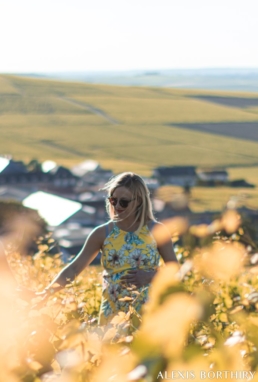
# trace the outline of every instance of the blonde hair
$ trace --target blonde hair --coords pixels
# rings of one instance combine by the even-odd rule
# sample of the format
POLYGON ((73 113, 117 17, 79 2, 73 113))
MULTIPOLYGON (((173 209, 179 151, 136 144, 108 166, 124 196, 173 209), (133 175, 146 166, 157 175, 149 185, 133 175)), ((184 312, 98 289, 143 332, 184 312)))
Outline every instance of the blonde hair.
MULTIPOLYGON (((112 196, 113 192, 119 187, 125 187, 131 191, 132 197, 137 205, 135 219, 132 224, 132 225, 138 221, 139 221, 139 225, 136 232, 139 232, 143 226, 147 224, 150 220, 156 221, 153 215, 152 206, 150 198, 150 194, 148 189, 145 183, 142 178, 138 175, 131 172, 125 172, 110 179, 106 184, 103 189, 108 191, 108 197, 112 196)), ((113 209, 108 199, 106 199, 106 207, 109 217, 114 220, 113 209)))

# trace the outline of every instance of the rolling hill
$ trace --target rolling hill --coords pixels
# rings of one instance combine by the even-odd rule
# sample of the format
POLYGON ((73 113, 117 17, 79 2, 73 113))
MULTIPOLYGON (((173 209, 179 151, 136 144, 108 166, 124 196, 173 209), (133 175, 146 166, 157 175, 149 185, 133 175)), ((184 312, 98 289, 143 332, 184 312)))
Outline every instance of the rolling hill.
POLYGON ((163 165, 236 166, 258 165, 258 141, 252 134, 258 134, 258 97, 253 93, 240 93, 175 90, 160 88, 124 87, 63 82, 2 75, 0 79, 0 125, 1 131, 0 152, 8 154, 27 161, 36 157, 41 160, 50 158, 69 166, 85 158, 97 159, 106 167, 110 167, 116 172, 129 168, 147 175, 154 166, 163 165), (237 105, 231 105, 232 100, 238 100, 237 105))
MULTIPOLYGON (((91 158, 99 161, 106 168, 110 168, 116 173, 129 170, 150 176, 152 168, 161 165, 187 165, 228 167, 232 179, 241 177, 258 185, 258 94, 252 93, 190 90, 149 87, 128 87, 67 82, 0 75, 0 127, 1 131, 0 154, 10 154, 16 159, 28 161, 34 158, 41 160, 51 159, 60 164, 71 166, 80 161, 91 158)), ((253 200, 257 198, 256 190, 248 191, 253 200)))

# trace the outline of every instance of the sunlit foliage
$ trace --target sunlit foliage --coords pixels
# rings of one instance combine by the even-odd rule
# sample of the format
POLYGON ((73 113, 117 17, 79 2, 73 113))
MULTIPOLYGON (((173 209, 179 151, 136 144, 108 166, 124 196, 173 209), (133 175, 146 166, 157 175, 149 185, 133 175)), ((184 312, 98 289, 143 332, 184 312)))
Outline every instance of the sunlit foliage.
MULTIPOLYGON (((194 254, 177 246, 176 250, 179 264, 172 263, 161 267, 154 279, 149 292, 149 299, 140 315, 131 307, 127 314, 120 311, 106 327, 98 327, 97 320, 101 297, 101 267, 89 267, 63 290, 43 302, 41 297, 25 298, 26 293, 17 293, 11 273, 2 271, 0 282, 0 301, 1 307, 0 330, 0 361, 1 379, 16 382, 62 381, 66 382, 89 381, 97 382, 114 381, 142 381, 147 382, 165 379, 166 375, 171 377, 171 373, 192 373, 198 381, 201 373, 213 372, 215 376, 220 375, 219 380, 228 380, 223 371, 242 373, 241 378, 253 376, 257 380, 255 373, 258 367, 258 314, 258 277, 258 255, 253 248, 247 247, 240 241, 244 233, 237 211, 229 210, 212 226, 190 227, 196 236, 202 236, 214 230, 214 241, 207 248, 196 249, 194 254)), ((59 254, 50 257, 48 250, 54 241, 49 235, 45 240, 41 240, 38 251, 33 257, 23 256, 10 250, 7 255, 9 264, 19 285, 40 292, 63 266, 59 254)), ((189 229, 184 219, 177 218, 167 222, 168 229, 173 237, 189 229)), ((5 245, 11 237, 1 239, 5 245)), ((3 261, 4 254, 1 246, 0 254, 3 261)), ((167 239, 160 234, 160 242, 167 239)))

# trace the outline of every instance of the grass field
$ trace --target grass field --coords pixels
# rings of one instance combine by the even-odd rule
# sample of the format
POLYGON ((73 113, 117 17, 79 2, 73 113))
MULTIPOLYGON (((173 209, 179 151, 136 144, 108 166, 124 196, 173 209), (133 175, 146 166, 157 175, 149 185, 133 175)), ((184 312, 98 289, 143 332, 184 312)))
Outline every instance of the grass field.
MULTIPOLYGON (((16 159, 27 161, 36 158, 40 160, 51 159, 69 167, 83 160, 92 158, 99 161, 105 168, 111 168, 115 173, 130 170, 149 176, 153 167, 166 165, 222 166, 230 169, 231 179, 244 178, 247 172, 256 183, 258 160, 258 142, 225 135, 216 135, 208 132, 198 131, 193 128, 180 128, 179 124, 195 124, 230 123, 231 135, 234 135, 234 123, 239 122, 243 123, 254 122, 258 129, 258 110, 251 101, 249 106, 242 107, 230 106, 211 102, 212 97, 248 99, 258 98, 256 94, 193 90, 179 90, 164 88, 125 87, 53 81, 2 75, 0 79, 0 127, 1 131, 0 154, 10 154, 16 159)), ((212 194, 214 190, 204 191, 212 194)))

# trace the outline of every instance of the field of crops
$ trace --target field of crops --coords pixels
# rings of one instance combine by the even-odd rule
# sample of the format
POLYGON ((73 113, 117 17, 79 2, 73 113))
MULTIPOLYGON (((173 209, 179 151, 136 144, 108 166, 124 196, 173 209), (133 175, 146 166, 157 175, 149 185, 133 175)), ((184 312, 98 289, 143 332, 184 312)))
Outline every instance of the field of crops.
MULTIPOLYGON (((242 165, 253 165, 258 163, 258 142, 197 131, 193 129, 183 129, 175 125, 188 124, 251 122, 258 123, 257 107, 239 108, 208 102, 203 98, 195 99, 196 95, 217 95, 221 93, 151 88, 120 87, 30 79, 8 76, 0 76, 0 123, 1 133, 0 152, 10 153, 15 157, 26 161, 36 157, 40 160, 51 158, 61 164, 72 165, 85 158, 97 159, 106 167, 110 167, 116 172, 129 169, 148 175, 152 168, 158 165, 204 165, 209 166, 242 165)), ((254 93, 249 94, 233 93, 234 97, 254 98, 254 93)), ((227 97, 233 96, 229 93, 222 93, 227 97)))
MULTIPOLYGON (((116 173, 124 171, 134 171, 142 175, 150 175, 153 168, 162 165, 192 165, 208 167, 213 166, 227 166, 231 180, 252 178, 251 183, 257 185, 258 141, 248 136, 248 125, 256 135, 258 130, 257 93, 248 93, 212 92, 197 90, 179 90, 164 88, 125 87, 52 81, 1 75, 0 80, 0 127, 1 131, 0 154, 11 154, 15 159, 28 161, 34 158, 41 160, 51 159, 69 167, 86 159, 94 159, 100 162, 104 168, 110 168, 116 173), (220 126, 220 132, 212 131, 213 126, 220 126), (211 127, 209 131, 205 131, 205 125, 211 127), (240 129, 242 139, 237 137, 240 129), (202 131, 198 131, 198 126, 202 126, 202 131)), ((244 194, 254 207, 258 206, 257 191, 248 189, 235 190, 220 188, 221 189, 199 190, 207 202, 199 203, 198 198, 194 198, 192 205, 196 210, 221 208, 221 202, 216 202, 218 197, 224 202, 232 192, 244 194)))
MULTIPOLYGON (((0 373, 2 381, 25 382, 55 381, 60 382, 123 382, 130 381, 149 382, 169 379, 222 380, 258 381, 258 330, 257 255, 254 247, 244 245, 242 239, 246 233, 241 226, 237 213, 229 210, 221 219, 209 226, 189 227, 190 231, 199 238, 219 230, 225 234, 215 235, 211 246, 190 252, 186 249, 175 247, 179 264, 172 263, 160 268, 151 286, 149 300, 140 316, 133 310, 133 302, 128 314, 120 312, 107 326, 98 327, 96 323, 101 298, 101 281, 100 268, 91 267, 87 269, 64 289, 46 301, 40 302, 40 298, 26 299, 14 289, 12 277, 1 269, 0 288, 1 317, 0 322, 0 373)), ((52 257, 47 254, 52 241, 50 237, 33 257, 23 257, 9 248, 8 260, 18 283, 35 291, 41 291, 62 267, 59 255, 52 257)), ((172 235, 183 227, 187 228, 179 218, 166 222, 172 235)), ((0 238, 7 244, 13 237, 0 238)), ((0 260, 4 253, 0 247, 0 260)))

